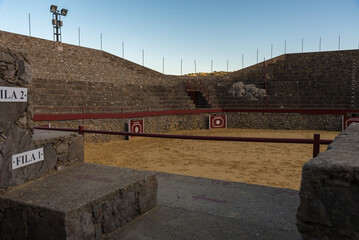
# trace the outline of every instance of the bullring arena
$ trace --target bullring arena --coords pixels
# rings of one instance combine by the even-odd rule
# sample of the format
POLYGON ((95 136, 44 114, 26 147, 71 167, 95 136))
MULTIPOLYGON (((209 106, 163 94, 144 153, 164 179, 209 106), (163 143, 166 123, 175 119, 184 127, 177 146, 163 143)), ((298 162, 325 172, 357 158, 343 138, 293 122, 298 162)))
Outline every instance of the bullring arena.
POLYGON ((1 110, 8 113, 0 125, 1 135, 0 229, 4 239, 13 239, 15 235, 29 239, 88 239, 300 239, 315 239, 319 236, 328 239, 357 239, 359 235, 357 228, 358 170, 356 157, 359 125, 355 124, 358 113, 358 71, 355 64, 359 59, 359 50, 290 54, 282 55, 235 72, 220 75, 198 76, 175 76, 165 75, 102 51, 0 31, 0 83, 3 88, 2 98, 6 99, 5 90, 16 92, 15 87, 27 88, 28 100, 24 103, 0 103, 1 110), (256 138, 258 142, 196 140, 157 138, 160 134, 184 136, 234 137, 251 139, 256 138), (20 156, 22 152, 31 151, 39 150, 39 160, 32 152, 29 159, 20 156), (131 121, 142 121, 142 125, 130 134, 131 121), (281 143, 261 142, 259 138, 281 139, 281 143), (312 155, 319 143, 321 153, 312 155), (210 117, 225 117, 213 122, 210 117), (320 134, 320 139, 315 140, 314 134, 320 134), (304 139, 306 144, 294 143, 304 139), (151 139, 147 133, 158 136, 151 139))

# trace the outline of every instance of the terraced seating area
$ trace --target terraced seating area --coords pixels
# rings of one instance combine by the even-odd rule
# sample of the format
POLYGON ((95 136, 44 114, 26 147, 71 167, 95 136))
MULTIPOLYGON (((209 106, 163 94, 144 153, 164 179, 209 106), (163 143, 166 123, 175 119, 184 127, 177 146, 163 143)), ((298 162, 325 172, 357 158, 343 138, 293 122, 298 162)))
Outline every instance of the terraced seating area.
POLYGON ((232 73, 230 78, 207 81, 205 82, 211 96, 210 101, 211 106, 217 108, 281 108, 355 108, 359 107, 357 96, 359 92, 358 85, 358 72, 355 66, 355 62, 358 57, 358 51, 344 51, 339 53, 325 52, 327 53, 293 54, 283 55, 277 58, 271 59, 264 64, 260 63, 242 70, 232 73), (267 97, 256 100, 249 100, 244 97, 237 97, 230 93, 229 90, 233 84, 240 81, 246 84, 253 84, 258 88, 267 89, 267 97))
POLYGON ((159 85, 151 85, 141 86, 128 84, 122 85, 114 83, 96 82, 70 81, 65 82, 60 80, 35 79, 33 85, 34 93, 32 99, 34 106, 34 114, 53 114, 76 113, 118 113, 127 112, 165 110, 168 109, 183 109, 194 108, 194 104, 186 93, 184 84, 179 83, 177 87, 167 87, 159 85))

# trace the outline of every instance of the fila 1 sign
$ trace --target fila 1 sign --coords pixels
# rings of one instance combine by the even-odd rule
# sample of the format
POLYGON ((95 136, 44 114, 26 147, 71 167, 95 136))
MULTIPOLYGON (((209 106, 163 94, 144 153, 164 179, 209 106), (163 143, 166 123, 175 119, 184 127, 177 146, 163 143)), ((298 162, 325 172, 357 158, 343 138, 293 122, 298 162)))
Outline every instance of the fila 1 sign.
POLYGON ((20 153, 12 156, 12 168, 13 170, 19 168, 38 162, 43 161, 44 159, 44 153, 43 148, 39 148, 39 149, 32 150, 27 152, 20 153))

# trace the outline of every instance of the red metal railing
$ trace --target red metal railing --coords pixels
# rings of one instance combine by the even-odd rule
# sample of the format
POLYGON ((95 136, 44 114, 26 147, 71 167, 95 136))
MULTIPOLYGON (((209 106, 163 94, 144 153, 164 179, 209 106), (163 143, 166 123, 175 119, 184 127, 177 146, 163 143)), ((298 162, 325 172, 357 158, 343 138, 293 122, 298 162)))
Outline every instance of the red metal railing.
POLYGON ((72 132, 76 132, 82 135, 86 133, 101 134, 113 135, 134 136, 146 137, 157 138, 182 139, 197 140, 225 141, 253 142, 279 143, 307 144, 313 144, 313 157, 315 157, 319 154, 320 148, 320 144, 328 145, 334 141, 330 140, 324 140, 320 139, 320 134, 314 134, 313 139, 307 139, 285 138, 274 138, 238 137, 231 137, 209 136, 180 135, 159 134, 147 133, 136 133, 115 131, 97 130, 88 130, 83 127, 85 126, 79 126, 78 129, 61 128, 35 127, 35 129, 44 130, 61 131, 72 132))

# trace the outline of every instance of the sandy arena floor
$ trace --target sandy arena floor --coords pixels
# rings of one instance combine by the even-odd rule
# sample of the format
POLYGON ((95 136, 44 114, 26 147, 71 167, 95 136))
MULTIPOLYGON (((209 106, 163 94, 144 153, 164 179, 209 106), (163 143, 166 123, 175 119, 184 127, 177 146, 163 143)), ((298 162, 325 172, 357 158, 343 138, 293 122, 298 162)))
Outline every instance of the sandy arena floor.
MULTIPOLYGON (((301 175, 302 165, 312 158, 312 145, 308 144, 251 143, 210 141, 183 140, 171 139, 143 138, 137 137, 127 141, 114 141, 103 143, 85 143, 85 161, 89 162, 129 168, 167 172, 171 173, 240 182, 299 190, 301 175)), ((321 133, 321 139, 334 139, 339 132, 288 130, 281 131, 275 130, 224 129, 222 130, 198 130, 170 132, 169 134, 248 137, 300 138, 313 138, 313 133, 321 133)), ((321 146, 321 152, 326 151, 327 145, 321 146)))

